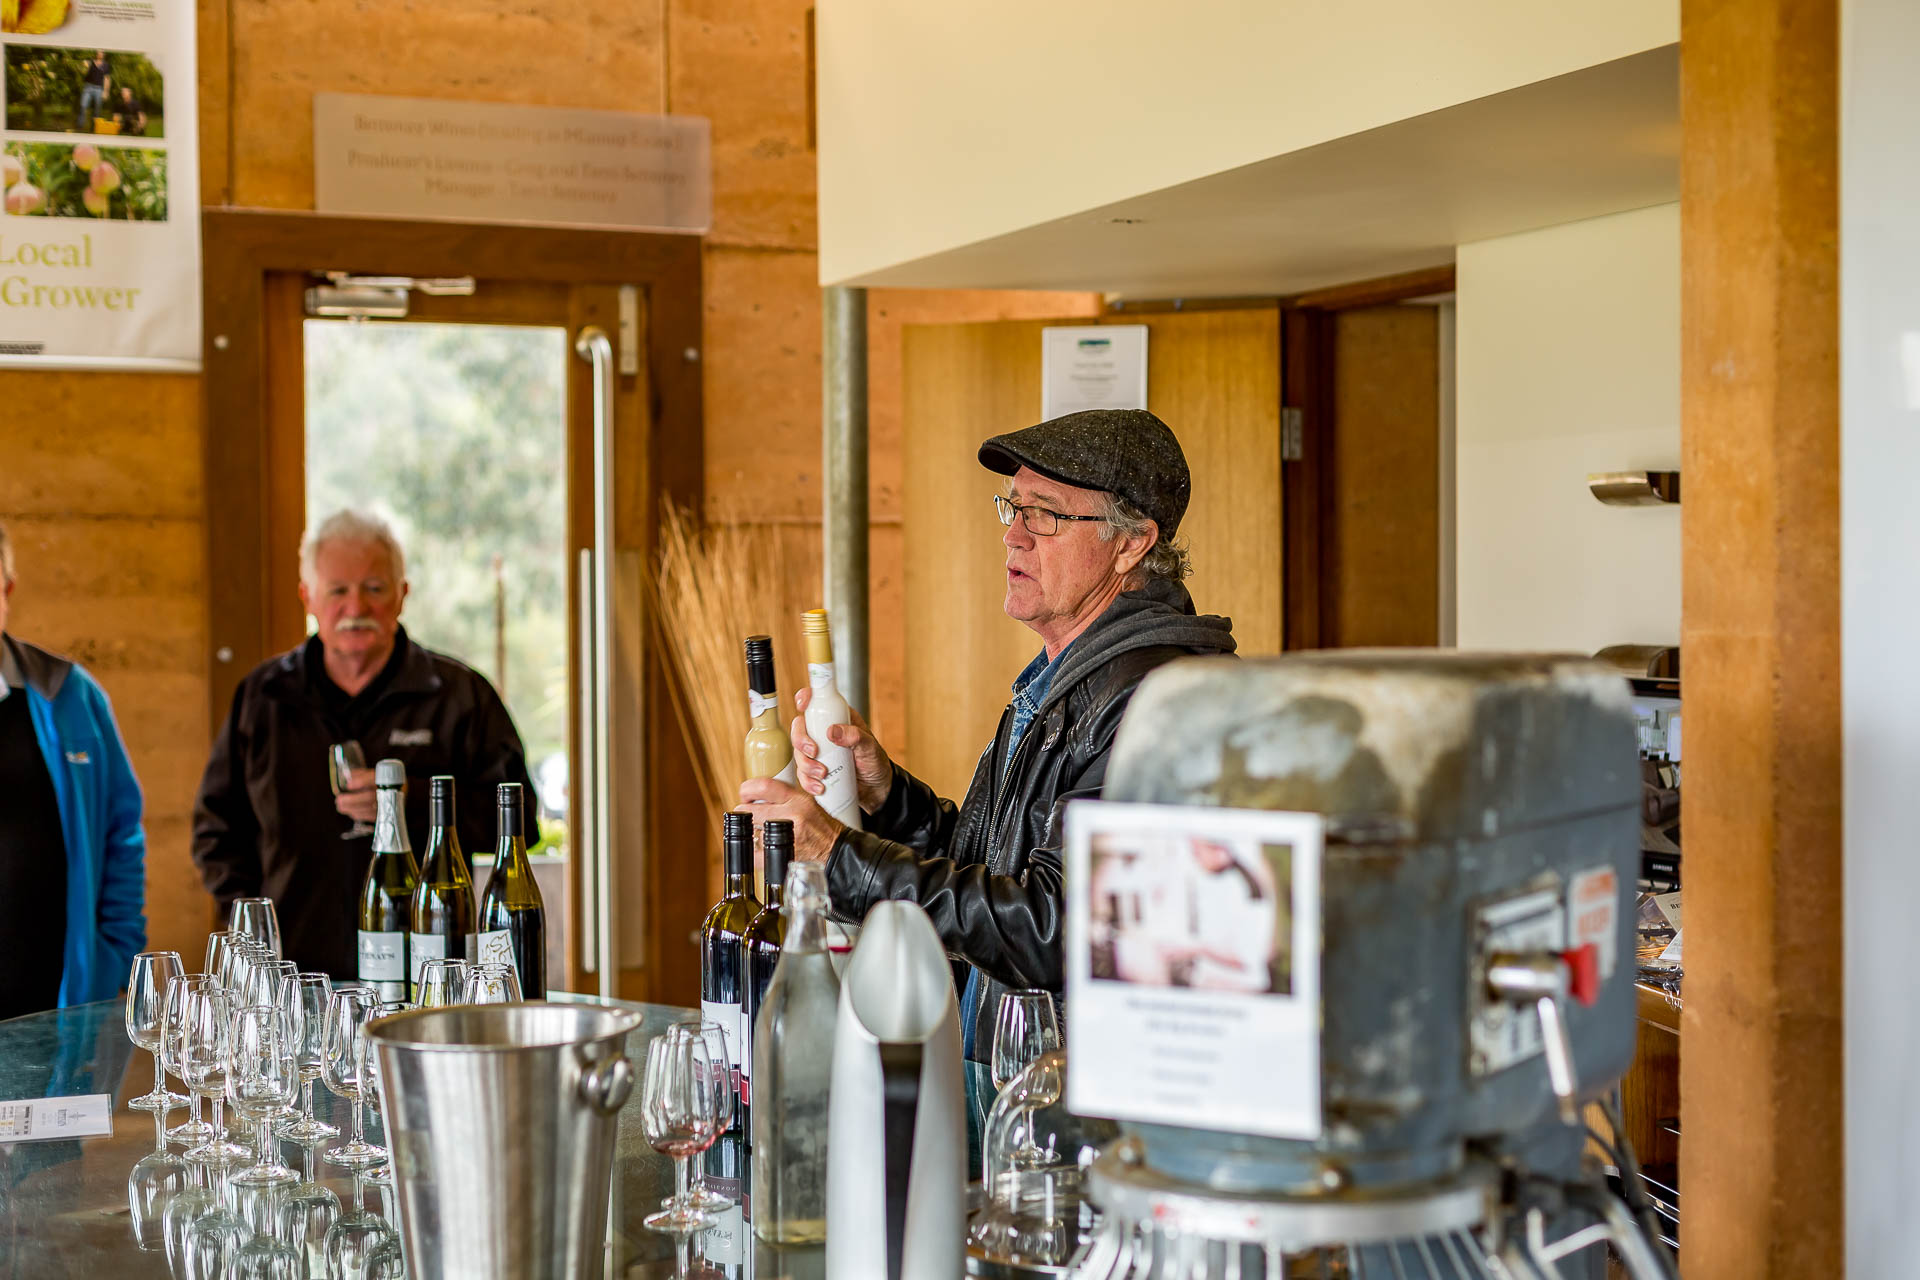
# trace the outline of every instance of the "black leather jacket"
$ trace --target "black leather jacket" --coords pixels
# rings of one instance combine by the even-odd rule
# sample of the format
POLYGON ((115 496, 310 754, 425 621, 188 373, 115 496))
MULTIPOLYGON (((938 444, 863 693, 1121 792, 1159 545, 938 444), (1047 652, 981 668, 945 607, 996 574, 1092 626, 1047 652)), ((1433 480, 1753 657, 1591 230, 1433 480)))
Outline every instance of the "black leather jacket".
POLYGON ((1161 583, 1122 595, 1065 653, 1044 700, 1008 760, 1011 707, 1004 711, 992 746, 982 755, 964 800, 958 808, 898 766, 889 795, 861 832, 844 831, 828 858, 829 891, 835 912, 857 922, 877 900, 911 900, 927 911, 951 956, 979 970, 985 980, 973 1040, 976 1058, 988 1056, 999 997, 1007 988, 1044 988, 1058 993, 1063 985, 1062 811, 1069 800, 1099 797, 1116 728, 1132 694, 1149 670, 1182 656, 1233 652, 1231 625, 1226 617, 1196 616, 1185 588, 1176 583, 1161 583))

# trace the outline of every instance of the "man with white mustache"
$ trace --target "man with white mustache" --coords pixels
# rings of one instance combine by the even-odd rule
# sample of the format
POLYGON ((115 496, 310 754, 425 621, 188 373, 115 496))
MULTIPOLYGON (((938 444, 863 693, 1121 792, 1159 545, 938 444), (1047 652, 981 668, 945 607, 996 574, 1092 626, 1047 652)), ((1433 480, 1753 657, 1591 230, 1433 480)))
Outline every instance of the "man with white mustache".
POLYGON ((467 854, 494 846, 497 784, 512 781, 531 791, 522 742, 499 695, 480 673, 409 638, 399 619, 408 591, 403 550, 384 520, 344 510, 325 519, 302 539, 300 597, 316 628, 304 643, 263 663, 242 681, 203 775, 194 815, 193 853, 206 886, 224 911, 237 897, 268 896, 276 902, 286 956, 307 969, 353 979, 358 971, 355 906, 371 853, 370 840, 355 824, 372 824, 375 806, 372 768, 356 770, 338 796, 329 789, 329 747, 349 740, 360 744, 367 764, 395 757, 407 766, 407 829, 415 851, 427 848, 429 777, 444 774, 456 778, 456 816, 461 846, 467 854))

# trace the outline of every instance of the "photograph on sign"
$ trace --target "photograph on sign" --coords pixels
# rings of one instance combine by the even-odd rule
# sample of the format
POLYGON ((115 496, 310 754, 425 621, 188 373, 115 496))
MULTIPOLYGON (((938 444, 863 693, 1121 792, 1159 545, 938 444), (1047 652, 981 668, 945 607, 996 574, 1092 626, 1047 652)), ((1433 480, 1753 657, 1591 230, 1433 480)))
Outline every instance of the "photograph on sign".
POLYGON ((1042 333, 1043 422, 1073 412, 1094 409, 1147 408, 1147 325, 1082 325, 1044 327, 1042 333))
POLYGON ((1117 1119, 1311 1139, 1319 1134, 1319 875, 1324 820, 1311 814, 1081 801, 1068 806, 1065 880, 1068 887, 1067 990, 1070 1110, 1117 1119), (1246 1072, 1260 1062, 1264 1085, 1254 1100, 1241 1096, 1246 1072))

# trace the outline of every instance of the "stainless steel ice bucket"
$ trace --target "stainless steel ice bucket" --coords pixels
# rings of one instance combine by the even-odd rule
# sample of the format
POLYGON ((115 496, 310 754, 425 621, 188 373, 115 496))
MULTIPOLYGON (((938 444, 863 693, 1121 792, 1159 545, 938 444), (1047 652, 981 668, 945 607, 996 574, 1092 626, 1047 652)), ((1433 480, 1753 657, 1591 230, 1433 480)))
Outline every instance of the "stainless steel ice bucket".
POLYGON ((638 1012, 571 1004, 529 1003, 513 1005, 455 1006, 404 1012, 378 1020, 368 1030, 377 1048, 394 1168, 403 1248, 412 1280, 564 1280, 601 1275, 618 1112, 633 1090, 634 1067, 625 1054, 626 1037, 643 1021, 638 1012))

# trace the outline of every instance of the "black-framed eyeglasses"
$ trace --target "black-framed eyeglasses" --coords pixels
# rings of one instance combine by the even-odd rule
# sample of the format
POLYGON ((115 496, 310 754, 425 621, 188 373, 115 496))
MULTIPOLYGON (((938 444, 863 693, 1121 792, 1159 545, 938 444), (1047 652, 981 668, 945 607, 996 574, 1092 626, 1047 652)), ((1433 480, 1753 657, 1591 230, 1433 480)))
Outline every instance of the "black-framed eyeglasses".
POLYGON ((1015 504, 1006 496, 995 494, 994 501, 997 516, 1002 526, 1011 526, 1017 516, 1021 517, 1028 532, 1036 536, 1052 536, 1058 532, 1058 523, 1064 521, 1089 522, 1103 522, 1107 517, 1061 513, 1041 506, 1015 504))

